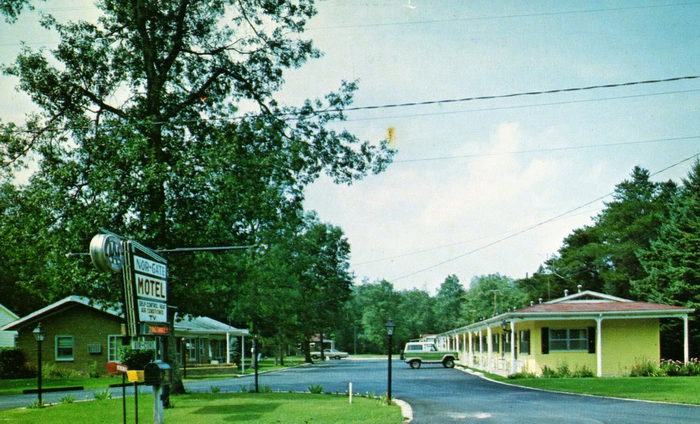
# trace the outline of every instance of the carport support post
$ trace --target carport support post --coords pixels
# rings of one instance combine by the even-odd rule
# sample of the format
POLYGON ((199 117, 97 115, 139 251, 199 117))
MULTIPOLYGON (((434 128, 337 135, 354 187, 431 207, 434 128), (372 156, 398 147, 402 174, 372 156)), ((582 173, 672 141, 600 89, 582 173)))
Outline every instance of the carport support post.
POLYGON ((517 372, 516 351, 516 340, 515 335, 516 337, 515 321, 511 319, 510 326, 510 333, 511 355, 511 360, 510 373, 513 374, 517 372))
POLYGON ((492 367, 493 361, 493 350, 492 333, 492 329, 489 325, 489 327, 487 327, 487 353, 488 351, 487 359, 488 363, 485 369, 489 369, 492 367))
POLYGON ((245 337, 243 334, 241 337, 241 373, 245 375, 245 337))
POLYGON ((596 320, 596 362, 597 370, 596 375, 601 378, 603 373, 602 370, 602 317, 597 317, 596 320))
POLYGON ((480 352, 479 359, 479 364, 483 369, 484 364, 483 363, 483 342, 482 329, 479 329, 478 335, 479 339, 479 354, 480 352))
POLYGON ((473 339, 472 337, 473 335, 471 330, 469 330, 468 335, 468 340, 469 352, 468 363, 471 367, 472 366, 474 365, 473 360, 473 339))
POLYGON ((688 316, 684 314, 683 318, 684 328, 684 364, 688 364, 689 360, 689 335, 688 316))

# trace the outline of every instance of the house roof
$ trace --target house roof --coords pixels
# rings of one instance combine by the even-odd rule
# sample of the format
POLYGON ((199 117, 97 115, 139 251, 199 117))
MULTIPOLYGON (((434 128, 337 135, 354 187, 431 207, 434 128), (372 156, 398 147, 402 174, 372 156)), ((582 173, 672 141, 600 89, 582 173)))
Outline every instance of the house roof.
MULTIPOLYGON (((0 330, 16 330, 22 327, 26 324, 36 321, 41 318, 58 312, 65 307, 77 304, 89 307, 123 320, 123 315, 120 309, 114 308, 103 302, 97 301, 86 297, 73 295, 60 300, 8 324, 0 328, 0 330)), ((223 334, 228 333, 235 336, 249 335, 248 329, 240 329, 220 322, 208 317, 181 316, 176 316, 175 329, 175 333, 179 335, 196 334, 223 334)))
POLYGON ((505 321, 513 322, 530 320, 583 319, 606 318, 626 318, 630 319, 653 318, 680 318, 694 311, 694 309, 686 307, 635 301, 592 291, 584 291, 542 303, 534 304, 489 318, 475 323, 442 333, 443 336, 465 331, 476 331, 483 328, 501 324, 505 321))
POLYGON ((247 329, 239 329, 208 317, 198 316, 200 317, 189 316, 181 317, 176 315, 175 328, 175 332, 178 336, 180 333, 197 334, 228 333, 234 336, 245 336, 250 334, 247 329))
POLYGON ((4 313, 6 315, 11 319, 15 320, 19 318, 20 317, 6 307, 4 305, 0 304, 0 313, 4 313))

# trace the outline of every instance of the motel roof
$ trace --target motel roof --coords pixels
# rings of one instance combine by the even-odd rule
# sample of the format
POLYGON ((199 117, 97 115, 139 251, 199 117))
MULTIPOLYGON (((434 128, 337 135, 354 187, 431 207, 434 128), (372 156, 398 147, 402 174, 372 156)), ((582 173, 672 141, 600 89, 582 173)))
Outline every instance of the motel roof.
POLYGON ((603 318, 608 319, 676 318, 681 318, 693 312, 695 309, 677 306, 635 301, 592 291, 583 291, 546 302, 538 303, 533 303, 529 306, 500 314, 484 320, 443 333, 441 335, 450 335, 470 331, 477 331, 488 327, 499 326, 504 322, 535 320, 562 320, 603 318))

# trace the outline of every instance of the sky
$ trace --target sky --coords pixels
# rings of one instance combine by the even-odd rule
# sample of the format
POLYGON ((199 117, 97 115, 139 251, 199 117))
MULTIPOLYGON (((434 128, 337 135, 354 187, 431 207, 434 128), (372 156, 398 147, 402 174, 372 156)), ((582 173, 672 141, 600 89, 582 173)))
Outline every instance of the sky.
MULTIPOLYGON (((394 128, 397 153, 386 171, 348 185, 336 185, 324 177, 307 189, 305 207, 317 211, 321 220, 342 227, 352 247, 351 267, 358 283, 386 279, 400 290, 416 288, 434 293, 447 276, 455 274, 466 287, 475 276, 498 273, 517 279, 532 273, 561 246, 564 237, 590 221, 612 199, 606 196, 638 166, 651 170, 654 180, 681 180, 693 162, 684 160, 700 153, 700 79, 450 103, 444 100, 503 95, 700 75, 700 2, 664 0, 643 2, 611 1, 321 0, 306 34, 325 55, 286 74, 287 83, 277 98, 284 104, 297 105, 337 89, 342 80, 359 80, 354 107, 422 102, 434 104, 348 112, 348 121, 338 125, 373 143, 386 137, 388 127, 394 128)), ((0 24, 0 62, 9 63, 24 39, 33 47, 50 46, 56 39, 36 29, 36 15, 27 14, 15 25, 0 24)), ((0 75, 0 120, 18 120, 32 105, 26 97, 13 91, 16 81, 0 75)), ((88 1, 52 0, 47 7, 60 19, 95 18, 88 1)))

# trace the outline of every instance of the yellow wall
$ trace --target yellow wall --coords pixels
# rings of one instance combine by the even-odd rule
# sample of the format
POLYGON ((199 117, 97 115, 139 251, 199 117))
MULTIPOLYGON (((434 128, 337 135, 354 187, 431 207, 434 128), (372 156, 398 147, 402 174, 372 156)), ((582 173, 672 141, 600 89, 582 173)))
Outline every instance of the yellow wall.
POLYGON ((659 319, 614 320, 603 320, 603 375, 619 375, 628 374, 633 365, 650 360, 658 364, 660 357, 659 319))
POLYGON ((515 329, 531 329, 531 342, 530 355, 519 354, 518 360, 522 365, 520 366, 521 370, 541 374, 544 367, 545 366, 555 370, 561 366, 567 365, 570 370, 574 371, 578 369, 586 368, 594 373, 596 372, 596 355, 583 351, 551 351, 547 354, 542 354, 541 349, 541 338, 542 328, 582 328, 595 327, 595 320, 562 320, 560 321, 534 321, 518 323, 515 329))
MULTIPOLYGON (((603 375, 625 375, 629 373, 632 366, 649 360, 659 363, 660 355, 659 326, 658 319, 602 319, 602 343, 603 375)), ((567 365, 571 372, 585 368, 597 374, 597 354, 586 351, 551 351, 547 354, 543 354, 541 348, 541 328, 581 328, 596 327, 596 321, 586 320, 521 321, 516 323, 516 331, 530 330, 530 354, 519 353, 519 344, 516 348, 518 367, 518 371, 541 374, 544 366, 556 370, 559 366, 567 365)), ((509 361, 510 354, 494 354, 494 360, 503 357, 509 361)), ((500 327, 492 327, 493 334, 501 333, 500 327)), ((478 352, 478 339, 474 338, 474 350, 478 352)))

